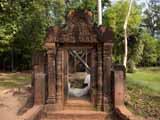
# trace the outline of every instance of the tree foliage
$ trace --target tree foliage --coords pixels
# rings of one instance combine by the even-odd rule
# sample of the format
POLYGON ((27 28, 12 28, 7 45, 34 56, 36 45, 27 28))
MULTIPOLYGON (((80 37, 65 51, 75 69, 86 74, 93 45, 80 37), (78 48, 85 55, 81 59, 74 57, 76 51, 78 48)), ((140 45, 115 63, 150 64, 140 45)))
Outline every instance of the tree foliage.
MULTIPOLYGON (((122 60, 124 52, 124 43, 123 45, 124 39, 124 32, 123 27, 125 19, 128 9, 128 5, 129 5, 127 0, 123 1, 119 1, 114 4, 108 9, 106 11, 104 17, 104 24, 107 26, 112 28, 114 33, 114 39, 113 58, 114 62, 118 63, 122 63, 122 60)), ((136 4, 136 2, 134 2, 128 22, 128 28, 127 32, 128 36, 128 44, 129 48, 128 61, 131 61, 137 63, 140 58, 142 49, 137 49, 142 45, 140 45, 141 43, 139 38, 140 36, 139 31, 140 33, 141 15, 141 7, 136 4)))
POLYGON ((144 48, 142 56, 142 59, 141 64, 144 66, 151 66, 156 65, 157 61, 157 56, 158 58, 157 54, 157 52, 156 48, 157 50, 156 46, 157 47, 156 43, 157 45, 157 40, 153 37, 146 33, 143 35, 144 48))
POLYGON ((148 31, 152 36, 155 36, 160 34, 160 1, 158 0, 149 0, 147 9, 145 10, 144 15, 144 24, 148 31))
MULTIPOLYGON (((10 70, 12 68, 10 67, 18 66, 14 69, 27 69, 29 68, 31 64, 31 60, 32 52, 36 50, 40 50, 42 49, 42 45, 45 37, 46 31, 49 26, 57 25, 61 26, 66 23, 65 22, 65 15, 72 9, 86 9, 90 10, 95 13, 96 13, 96 1, 94 0, 87 1, 85 0, 13 0, 4 0, 0 1, 0 54, 0 58, 4 58, 0 60, 0 69, 4 68, 4 67, 10 70)), ((104 7, 109 4, 109 0, 103 0, 103 7, 104 7)))
MULTIPOLYGON (((94 16, 94 22, 97 23, 98 18, 97 17, 97 13, 98 15, 97 10, 97 0, 65 0, 68 1, 66 9, 66 13, 71 10, 76 9, 84 9, 88 10, 92 12, 94 16)), ((111 6, 111 1, 109 0, 102 0, 102 8, 103 10, 107 7, 111 6)))
MULTIPOLYGON (((17 0, 13 1, 9 0, 5 0, 1 2, 0 3, 0 7, 1 11, 0 18, 0 57, 4 57, 1 60, 1 67, 3 63, 5 66, 9 66, 9 64, 17 64, 21 69, 28 68, 31 63, 31 59, 32 53, 33 51, 42 49, 42 44, 46 33, 46 29, 51 25, 60 24, 64 23, 64 1, 60 0, 22 0, 17 0)), ((7 68, 10 69, 12 68, 7 68)))
MULTIPOLYGON (((0 3, 0 65, 0 69, 5 68, 9 70, 17 69, 29 69, 31 65, 32 52, 43 49, 42 47, 46 33, 47 27, 56 25, 63 26, 65 23, 65 17, 70 10, 75 9, 87 9, 93 12, 94 18, 94 22, 97 22, 97 7, 96 0, 1 0, 0 3)), ((160 62, 160 55, 159 50, 160 43, 154 36, 158 35, 159 29, 159 10, 159 2, 156 3, 153 0, 149 0, 155 3, 149 3, 148 8, 142 17, 142 8, 134 2, 129 19, 128 26, 128 44, 129 48, 128 59, 128 65, 132 66, 132 68, 137 64, 143 65, 144 62, 147 61, 146 63, 151 65, 155 64, 156 60, 160 62), (143 22, 144 27, 141 29, 142 20, 143 16, 144 17, 143 22), (146 30, 152 34, 152 38, 149 34, 146 34, 146 30)), ((123 27, 125 19, 128 9, 128 1, 124 0, 116 1, 112 6, 110 0, 102 0, 103 14, 103 21, 105 26, 113 28, 114 36, 113 61, 117 63, 122 63, 124 48, 123 44, 124 40, 123 34, 123 27)))
POLYGON ((141 62, 143 65, 148 66, 158 65, 160 62, 160 48, 160 30, 160 1, 150 0, 149 1, 147 5, 148 6, 146 10, 144 11, 143 20, 143 24, 145 31, 143 35, 144 44, 143 59, 141 62))

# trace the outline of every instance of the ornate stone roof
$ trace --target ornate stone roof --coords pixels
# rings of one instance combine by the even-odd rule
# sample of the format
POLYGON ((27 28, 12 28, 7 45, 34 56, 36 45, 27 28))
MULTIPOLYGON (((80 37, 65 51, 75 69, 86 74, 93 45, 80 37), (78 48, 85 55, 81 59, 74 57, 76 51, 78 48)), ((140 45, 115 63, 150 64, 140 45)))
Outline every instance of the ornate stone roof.
POLYGON ((65 28, 60 28, 56 26, 52 27, 49 28, 48 31, 46 39, 46 43, 90 43, 107 42, 111 42, 112 38, 112 31, 109 29, 104 28, 106 27, 100 26, 99 28, 95 26, 92 22, 92 13, 86 10, 73 10, 72 12, 71 10, 67 17, 67 23, 65 28))
POLYGON ((78 42, 85 43, 93 43, 97 42, 97 36, 95 31, 93 27, 93 25, 91 21, 92 17, 92 14, 90 12, 82 10, 77 10, 79 11, 71 11, 68 16, 67 21, 67 26, 66 30, 63 31, 60 37, 60 41, 62 42, 75 43, 80 43, 78 42))

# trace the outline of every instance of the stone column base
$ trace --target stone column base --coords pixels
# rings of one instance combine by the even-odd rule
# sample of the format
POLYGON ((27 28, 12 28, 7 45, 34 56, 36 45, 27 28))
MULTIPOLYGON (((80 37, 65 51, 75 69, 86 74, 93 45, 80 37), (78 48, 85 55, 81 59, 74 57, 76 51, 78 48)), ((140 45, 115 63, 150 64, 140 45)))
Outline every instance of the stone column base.
POLYGON ((51 96, 50 95, 47 99, 47 103, 50 104, 54 104, 56 102, 56 98, 51 96))
POLYGON ((46 104, 45 106, 45 110, 46 112, 49 111, 56 111, 56 105, 54 104, 46 104))

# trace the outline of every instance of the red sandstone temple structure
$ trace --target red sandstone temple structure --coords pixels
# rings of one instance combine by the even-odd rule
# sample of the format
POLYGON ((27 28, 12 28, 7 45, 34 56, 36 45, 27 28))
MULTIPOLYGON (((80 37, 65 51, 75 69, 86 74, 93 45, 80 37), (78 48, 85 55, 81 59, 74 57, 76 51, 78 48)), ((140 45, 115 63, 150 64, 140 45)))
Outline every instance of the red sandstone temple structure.
POLYGON ((139 120, 132 114, 127 110, 124 104, 124 96, 125 72, 125 68, 120 65, 112 65, 112 45, 113 35, 111 29, 106 28, 103 26, 97 26, 92 23, 92 13, 86 10, 73 10, 68 14, 66 26, 62 28, 56 26, 48 28, 48 31, 44 46, 46 48, 46 52, 38 52, 33 55, 33 76, 34 106, 24 114, 21 118, 24 120, 139 120), (78 99, 74 101, 65 96, 65 83, 68 78, 68 67, 69 49, 90 49, 90 55, 89 64, 91 76, 91 86, 90 93, 88 101, 82 101, 78 99), (93 109, 89 109, 92 105, 93 109))

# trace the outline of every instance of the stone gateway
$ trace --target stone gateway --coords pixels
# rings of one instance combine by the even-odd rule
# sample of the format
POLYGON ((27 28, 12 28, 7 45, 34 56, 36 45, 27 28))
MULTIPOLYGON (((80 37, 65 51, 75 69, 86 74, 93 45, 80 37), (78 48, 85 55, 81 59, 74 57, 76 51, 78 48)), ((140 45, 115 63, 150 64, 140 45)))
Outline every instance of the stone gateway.
POLYGON ((44 45, 47 51, 45 52, 36 52, 33 56, 33 74, 34 106, 24 114, 21 118, 24 120, 141 120, 138 118, 128 111, 124 105, 124 98, 125 68, 120 65, 112 65, 112 45, 113 35, 112 30, 103 26, 97 26, 92 23, 92 12, 85 10, 74 10, 68 13, 66 26, 62 28, 57 26, 51 27, 49 28, 44 45), (89 100, 75 99, 69 99, 65 94, 65 82, 68 78, 69 56, 69 50, 76 50, 79 49, 90 49, 89 65, 91 78, 89 100))

